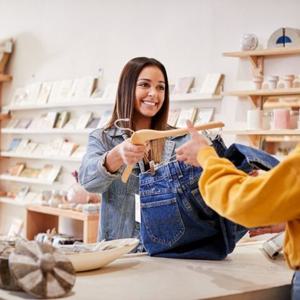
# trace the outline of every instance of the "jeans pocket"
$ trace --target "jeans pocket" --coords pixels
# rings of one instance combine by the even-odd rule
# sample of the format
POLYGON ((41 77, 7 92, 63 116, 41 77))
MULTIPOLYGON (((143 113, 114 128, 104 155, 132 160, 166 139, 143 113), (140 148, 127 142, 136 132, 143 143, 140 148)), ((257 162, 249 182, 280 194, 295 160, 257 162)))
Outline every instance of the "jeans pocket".
POLYGON ((184 233, 185 229, 177 203, 176 198, 162 199, 161 195, 157 201, 152 201, 156 198, 152 196, 151 201, 146 203, 141 203, 142 221, 142 226, 144 225, 147 234, 152 242, 161 244, 170 247, 179 240, 184 233))

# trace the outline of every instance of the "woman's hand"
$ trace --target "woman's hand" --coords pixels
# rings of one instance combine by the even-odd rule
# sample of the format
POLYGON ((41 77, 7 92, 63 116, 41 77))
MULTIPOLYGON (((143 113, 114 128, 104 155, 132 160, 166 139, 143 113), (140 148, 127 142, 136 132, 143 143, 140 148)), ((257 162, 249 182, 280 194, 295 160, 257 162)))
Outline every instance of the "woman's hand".
POLYGON ((126 140, 117 146, 119 155, 122 160, 123 163, 127 165, 133 165, 135 164, 142 159, 143 159, 145 151, 146 151, 146 146, 144 145, 136 145, 132 144, 129 140, 126 140))
POLYGON ((108 153, 106 157, 105 164, 104 162, 106 168, 109 172, 114 173, 124 164, 129 165, 133 165, 143 158, 144 156, 144 152, 146 148, 146 146, 142 145, 135 145, 130 142, 130 140, 126 140, 112 149, 108 152, 108 153))
POLYGON ((188 164, 195 166, 199 166, 199 164, 197 160, 197 156, 199 151, 201 148, 209 146, 205 138, 199 134, 197 130, 194 127, 190 120, 187 121, 187 126, 189 130, 189 132, 191 136, 191 140, 187 142, 178 148, 176 150, 176 156, 177 160, 182 161, 183 161, 188 164))

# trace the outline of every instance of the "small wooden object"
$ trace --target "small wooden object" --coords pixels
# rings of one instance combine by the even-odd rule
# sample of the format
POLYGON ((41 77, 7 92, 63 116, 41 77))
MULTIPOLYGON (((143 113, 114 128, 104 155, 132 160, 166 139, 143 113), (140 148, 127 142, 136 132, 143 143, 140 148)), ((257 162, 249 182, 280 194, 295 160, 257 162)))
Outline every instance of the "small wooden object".
POLYGON ((9 268, 11 273, 15 278, 19 287, 20 287, 26 292, 38 298, 55 298, 64 296, 71 290, 75 283, 75 272, 72 264, 68 258, 62 254, 49 244, 41 243, 34 241, 27 241, 21 240, 16 243, 15 251, 9 255, 9 268))
MULTIPOLYGON (((188 128, 182 128, 178 129, 161 131, 156 130, 146 129, 139 130, 133 133, 131 137, 131 143, 136 144, 143 144, 147 141, 173 136, 179 136, 189 133, 188 128)), ((196 130, 205 130, 224 127, 224 123, 220 122, 211 122, 209 123, 208 123, 196 126, 195 127, 196 130)), ((128 165, 124 171, 121 178, 124 183, 126 183, 132 171, 133 166, 132 165, 128 165)))

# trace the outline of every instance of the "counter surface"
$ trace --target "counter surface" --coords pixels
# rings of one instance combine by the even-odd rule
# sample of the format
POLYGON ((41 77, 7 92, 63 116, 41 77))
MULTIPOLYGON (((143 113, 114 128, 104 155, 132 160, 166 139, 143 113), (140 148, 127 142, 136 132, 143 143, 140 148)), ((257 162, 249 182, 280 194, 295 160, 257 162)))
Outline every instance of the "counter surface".
MULTIPOLYGON (((261 245, 257 243, 238 246, 232 254, 222 261, 185 260, 149 257, 145 255, 129 255, 119 259, 104 268, 93 271, 78 273, 75 285, 71 293, 66 299, 128 299, 132 300, 139 299, 173 299, 249 299, 254 300, 265 299, 287 299, 293 271, 289 270, 282 257, 275 260, 269 259, 261 249, 261 245)), ((0 299, 30 299, 27 294, 0 290, 0 299)))

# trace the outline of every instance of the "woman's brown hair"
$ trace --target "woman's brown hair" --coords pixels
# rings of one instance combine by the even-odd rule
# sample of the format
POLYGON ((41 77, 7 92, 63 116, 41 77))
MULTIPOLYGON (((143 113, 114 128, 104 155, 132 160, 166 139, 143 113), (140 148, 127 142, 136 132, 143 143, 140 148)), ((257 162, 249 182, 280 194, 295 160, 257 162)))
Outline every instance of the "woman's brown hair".
MULTIPOLYGON (((144 68, 150 66, 154 66, 160 69, 163 74, 165 83, 165 98, 162 107, 156 115, 152 117, 151 125, 151 129, 160 130, 164 130, 168 127, 167 123, 169 110, 169 87, 167 73, 165 68, 162 63, 153 58, 143 57, 137 57, 130 60, 124 67, 121 73, 119 81, 114 109, 110 120, 106 127, 107 128, 111 128, 114 126, 114 122, 119 119, 128 119, 128 122, 119 122, 120 126, 124 127, 128 127, 135 131, 135 128, 133 122, 135 95, 137 80, 139 75, 144 68)), ((164 139, 160 140, 155 140, 151 142, 151 149, 152 159, 156 162, 160 163, 164 145, 164 139)))

